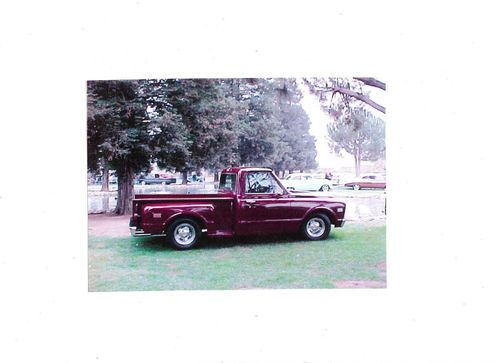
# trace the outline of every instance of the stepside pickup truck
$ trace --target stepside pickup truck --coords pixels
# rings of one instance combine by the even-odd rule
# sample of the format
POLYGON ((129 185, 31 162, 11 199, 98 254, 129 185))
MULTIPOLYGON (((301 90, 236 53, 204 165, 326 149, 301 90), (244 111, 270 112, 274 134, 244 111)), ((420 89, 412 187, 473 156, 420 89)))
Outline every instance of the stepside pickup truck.
POLYGON ((261 168, 240 167, 224 169, 221 174, 218 193, 210 194, 189 194, 137 195, 133 201, 133 214, 130 220, 130 232, 134 236, 162 235, 176 249, 189 249, 196 245, 203 233, 212 237, 225 237, 266 234, 301 233, 309 240, 318 240, 325 239, 330 235, 331 226, 340 227, 344 226, 345 204, 327 196, 319 196, 308 193, 298 193, 287 191, 271 169, 261 168))

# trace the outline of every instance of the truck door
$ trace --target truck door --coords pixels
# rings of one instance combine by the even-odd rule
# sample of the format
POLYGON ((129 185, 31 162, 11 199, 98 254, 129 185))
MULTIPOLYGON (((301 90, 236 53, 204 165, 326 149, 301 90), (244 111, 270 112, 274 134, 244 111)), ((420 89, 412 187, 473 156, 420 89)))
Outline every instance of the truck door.
POLYGON ((241 235, 282 233, 285 229, 286 224, 289 218, 290 208, 290 201, 287 194, 277 182, 274 175, 268 171, 260 171, 250 172, 243 173, 244 182, 244 186, 240 193, 238 200, 238 204, 236 220, 236 233, 241 235))

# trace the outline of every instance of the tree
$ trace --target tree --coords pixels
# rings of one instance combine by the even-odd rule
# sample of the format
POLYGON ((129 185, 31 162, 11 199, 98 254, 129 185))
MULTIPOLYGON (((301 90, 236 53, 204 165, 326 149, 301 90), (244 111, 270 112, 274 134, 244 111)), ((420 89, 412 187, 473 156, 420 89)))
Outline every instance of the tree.
POLYGON ((136 173, 149 171, 152 161, 159 160, 164 166, 181 162, 188 157, 183 132, 185 132, 176 115, 169 107, 163 95, 166 90, 166 85, 160 81, 88 81, 88 166, 89 170, 95 170, 100 166, 107 166, 115 171, 118 181, 118 194, 117 203, 114 213, 119 214, 131 213, 133 194, 133 183, 136 173))
POLYGON ((189 131, 177 109, 171 104, 171 92, 176 89, 171 80, 157 79, 159 80, 147 80, 141 81, 141 86, 139 92, 144 101, 150 123, 149 127, 149 131, 151 150, 151 160, 163 169, 172 169, 176 170, 182 168, 187 164, 191 154, 189 148, 193 142, 189 138, 189 131))
POLYGON ((300 105, 301 95, 293 79, 158 79, 154 80, 119 81, 88 81, 88 168, 92 171, 108 168, 115 171, 118 181, 118 199, 115 214, 130 213, 134 178, 137 173, 149 171, 153 162, 161 168, 182 171, 183 182, 187 182, 187 173, 202 168, 216 169, 237 164, 301 169, 314 166, 316 154, 314 140, 309 134, 309 119, 300 105))
POLYGON ((231 80, 234 95, 236 100, 244 104, 245 112, 240 115, 238 126, 239 139, 238 150, 239 161, 241 165, 271 166, 277 170, 314 168, 316 164, 315 159, 316 155, 315 140, 309 133, 309 119, 300 103, 302 96, 297 86, 295 79, 277 78, 273 79, 239 79, 231 80))
POLYGON ((269 81, 264 79, 259 79, 255 80, 244 80, 240 87, 243 99, 246 100, 246 109, 239 121, 238 129, 239 135, 238 152, 241 165, 265 166, 271 166, 275 160, 279 159, 285 150, 286 146, 282 139, 283 130, 276 114, 277 110, 277 105, 273 90, 269 81))
POLYGON ((352 155, 355 161, 355 168, 356 176, 360 176, 360 167, 361 161, 375 161, 385 156, 385 124, 383 120, 375 117, 370 113, 364 109, 359 107, 352 110, 350 123, 342 119, 333 122, 328 125, 328 131, 329 145, 332 150, 338 154, 343 150, 352 155))
POLYGON ((131 200, 133 196, 133 182, 136 173, 148 168, 150 160, 149 135, 146 110, 143 103, 138 94, 139 81, 88 81, 88 87, 89 96, 88 101, 89 116, 88 121, 88 130, 94 131, 88 133, 89 159, 89 166, 93 168, 100 160, 92 160, 97 155, 107 155, 107 163, 110 168, 114 169, 118 180, 118 196, 115 214, 131 213, 131 200))
POLYGON ((235 128, 237 113, 240 107, 231 96, 229 89, 224 80, 218 79, 184 79, 180 80, 168 80, 171 86, 168 98, 170 104, 179 116, 187 132, 187 138, 189 142, 189 157, 179 168, 183 173, 183 183, 187 182, 187 172, 199 169, 203 167, 213 169, 233 163, 235 158, 234 152, 237 147, 237 138, 235 128))
POLYGON ((361 77, 347 78, 334 77, 330 78, 304 78, 304 82, 309 88, 311 92, 319 96, 320 100, 324 101, 329 99, 329 104, 328 109, 331 113, 334 109, 331 107, 334 102, 334 97, 339 94, 343 99, 344 101, 348 103, 350 99, 355 99, 385 114, 385 107, 372 100, 369 96, 363 89, 363 85, 377 88, 385 91, 386 87, 385 83, 374 78, 368 77, 361 77))
POLYGON ((316 152, 315 138, 309 133, 310 121, 308 116, 301 104, 302 94, 298 88, 297 83, 295 79, 275 79, 276 88, 278 97, 278 116, 283 132, 282 140, 287 146, 281 158, 275 161, 273 165, 276 170, 298 170, 313 169, 317 167, 316 159, 317 151, 316 152))

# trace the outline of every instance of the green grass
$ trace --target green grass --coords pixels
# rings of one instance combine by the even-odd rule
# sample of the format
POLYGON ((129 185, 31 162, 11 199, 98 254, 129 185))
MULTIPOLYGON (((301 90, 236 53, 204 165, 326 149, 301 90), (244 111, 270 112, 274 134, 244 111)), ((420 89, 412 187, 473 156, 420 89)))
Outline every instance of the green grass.
POLYGON ((352 225, 339 229, 335 229, 326 241, 304 241, 294 236, 280 237, 264 237, 225 239, 218 240, 208 239, 197 249, 186 251, 177 251, 161 245, 162 238, 125 238, 89 237, 89 291, 196 290, 219 289, 272 288, 334 288, 338 281, 385 281, 385 272, 380 266, 385 264, 385 226, 370 227, 359 225, 352 225))

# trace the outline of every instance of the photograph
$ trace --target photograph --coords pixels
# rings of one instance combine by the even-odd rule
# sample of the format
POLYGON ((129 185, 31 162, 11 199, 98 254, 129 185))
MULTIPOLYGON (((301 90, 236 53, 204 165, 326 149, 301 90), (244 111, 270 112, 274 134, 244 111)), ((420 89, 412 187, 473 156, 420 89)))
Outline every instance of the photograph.
POLYGON ((385 124, 386 83, 374 77, 298 77, 294 78, 177 78, 122 80, 87 80, 87 107, 88 292, 188 290, 386 288, 386 155, 385 124))

